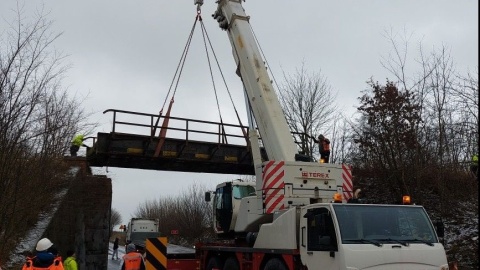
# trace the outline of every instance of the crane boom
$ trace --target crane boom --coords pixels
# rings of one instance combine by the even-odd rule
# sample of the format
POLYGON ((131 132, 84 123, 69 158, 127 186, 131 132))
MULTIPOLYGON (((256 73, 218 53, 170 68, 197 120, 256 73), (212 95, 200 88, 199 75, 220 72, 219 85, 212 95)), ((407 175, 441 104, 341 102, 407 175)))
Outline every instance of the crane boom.
POLYGON ((258 129, 268 156, 269 160, 275 160, 294 161, 297 150, 278 98, 267 72, 267 69, 262 58, 249 24, 249 18, 246 14, 239 0, 219 0, 217 9, 213 16, 218 21, 221 28, 227 31, 233 49, 233 53, 237 66, 237 73, 241 78, 244 85, 245 93, 247 97, 254 115, 258 129))
MULTIPOLYGON (((249 22, 249 18, 245 13, 240 0, 217 0, 218 6, 212 17, 217 20, 221 29, 226 30, 232 47, 233 55, 237 65, 237 74, 241 77, 244 87, 245 96, 255 119, 263 144, 269 158, 265 162, 259 159, 256 131, 250 126, 250 140, 254 162, 256 178, 255 195, 244 198, 235 209, 226 209, 233 213, 232 218, 225 218, 233 222, 220 224, 218 232, 230 232, 241 233, 253 231, 257 231, 261 225, 272 221, 272 214, 293 207, 310 204, 314 202, 328 202, 335 193, 342 193, 343 180, 341 174, 349 170, 341 165, 329 164, 322 165, 314 162, 309 162, 299 155, 277 95, 273 87, 249 22)), ((233 188, 241 188, 237 185, 216 188, 218 193, 229 191, 233 188)))

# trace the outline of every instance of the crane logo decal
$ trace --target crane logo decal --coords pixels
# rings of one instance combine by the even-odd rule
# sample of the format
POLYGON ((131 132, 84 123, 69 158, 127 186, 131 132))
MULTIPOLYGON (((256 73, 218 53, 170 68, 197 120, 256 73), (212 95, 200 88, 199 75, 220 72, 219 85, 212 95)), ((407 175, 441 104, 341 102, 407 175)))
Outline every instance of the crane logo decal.
POLYGON ((268 161, 264 167, 263 176, 263 183, 262 190, 264 198, 264 205, 265 213, 269 214, 275 212, 273 211, 284 209, 284 186, 285 186, 283 178, 285 173, 284 170, 284 161, 277 162, 275 161, 268 161))
POLYGON ((301 173, 303 178, 309 178, 326 179, 330 179, 330 177, 328 173, 316 172, 303 172, 301 173))
POLYGON ((353 197, 353 186, 351 170, 351 166, 343 164, 342 165, 342 174, 343 182, 342 186, 343 192, 343 199, 346 201, 353 197))

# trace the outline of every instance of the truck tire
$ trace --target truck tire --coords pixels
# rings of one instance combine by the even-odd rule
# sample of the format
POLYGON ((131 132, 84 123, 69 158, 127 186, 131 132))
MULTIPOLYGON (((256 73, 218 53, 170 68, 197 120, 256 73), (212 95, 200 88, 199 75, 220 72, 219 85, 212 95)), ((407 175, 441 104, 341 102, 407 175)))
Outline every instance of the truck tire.
POLYGON ((268 261, 264 268, 264 270, 288 270, 284 263, 279 259, 277 258, 273 258, 268 261))
POLYGON ((223 269, 224 270, 240 270, 239 263, 238 263, 236 258, 234 257, 229 257, 225 262, 223 269))
POLYGON ((207 266, 205 270, 222 270, 223 268, 223 263, 219 257, 211 257, 208 262, 207 266))

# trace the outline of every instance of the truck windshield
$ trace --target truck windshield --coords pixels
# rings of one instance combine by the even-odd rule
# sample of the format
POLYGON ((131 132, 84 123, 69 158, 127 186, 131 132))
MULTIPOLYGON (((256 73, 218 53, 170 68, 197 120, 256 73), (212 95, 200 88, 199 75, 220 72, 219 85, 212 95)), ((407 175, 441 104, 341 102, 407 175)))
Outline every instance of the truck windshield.
POLYGON ((248 196, 255 195, 255 188, 252 186, 242 186, 237 185, 233 186, 233 197, 236 199, 240 199, 248 196))
POLYGON ((333 205, 338 221, 342 243, 347 244, 363 244, 372 241, 379 243, 395 243, 405 245, 416 243, 431 245, 438 242, 437 236, 424 208, 419 206, 381 205, 361 205, 339 204, 333 205))

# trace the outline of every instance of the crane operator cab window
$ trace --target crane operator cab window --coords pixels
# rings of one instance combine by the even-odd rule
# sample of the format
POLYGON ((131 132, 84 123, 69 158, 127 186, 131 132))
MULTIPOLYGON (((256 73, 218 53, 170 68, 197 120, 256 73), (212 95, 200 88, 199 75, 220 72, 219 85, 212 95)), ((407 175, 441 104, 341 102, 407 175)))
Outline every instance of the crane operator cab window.
POLYGON ((307 218, 307 230, 308 238, 307 251, 338 251, 337 240, 333 220, 331 214, 329 210, 325 208, 319 208, 315 209, 309 209, 304 217, 307 218))
POLYGON ((234 185, 232 189, 232 191, 234 199, 240 200, 241 199, 245 197, 255 195, 255 187, 254 187, 250 185, 243 186, 245 185, 234 185))

